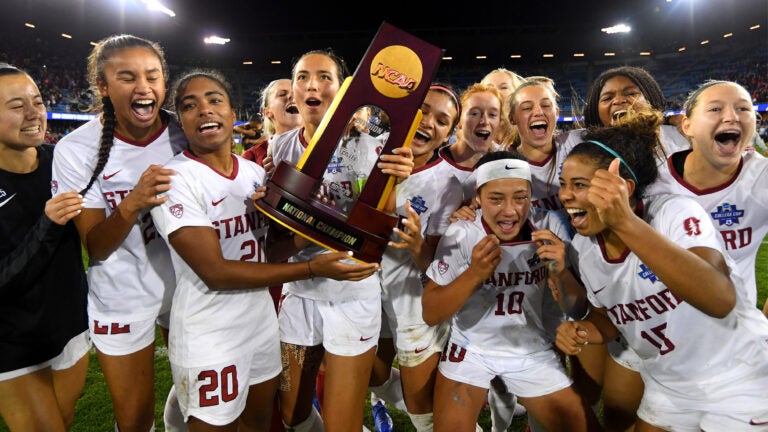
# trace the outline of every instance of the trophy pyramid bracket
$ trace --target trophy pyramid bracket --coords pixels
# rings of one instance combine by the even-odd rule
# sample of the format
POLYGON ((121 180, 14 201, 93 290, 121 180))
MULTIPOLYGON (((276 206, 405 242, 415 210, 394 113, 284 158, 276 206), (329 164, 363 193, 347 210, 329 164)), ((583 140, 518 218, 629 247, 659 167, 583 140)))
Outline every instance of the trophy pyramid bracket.
MULTIPOLYGON (((315 243, 335 251, 353 251, 353 259, 363 262, 380 262, 392 231, 397 223, 397 217, 386 213, 384 209, 394 185, 394 178, 384 173, 374 165, 360 189, 357 199, 346 214, 318 197, 317 192, 323 181, 323 175, 329 170, 339 143, 347 130, 349 121, 360 107, 375 106, 387 114, 390 129, 380 154, 391 154, 395 148, 410 145, 421 118, 420 108, 442 57, 442 50, 385 22, 380 27, 352 78, 347 78, 302 157, 295 166, 284 162, 279 163, 267 184, 267 195, 256 203, 257 207, 273 220, 315 243)), ((348 181, 358 183, 356 178, 348 181)))

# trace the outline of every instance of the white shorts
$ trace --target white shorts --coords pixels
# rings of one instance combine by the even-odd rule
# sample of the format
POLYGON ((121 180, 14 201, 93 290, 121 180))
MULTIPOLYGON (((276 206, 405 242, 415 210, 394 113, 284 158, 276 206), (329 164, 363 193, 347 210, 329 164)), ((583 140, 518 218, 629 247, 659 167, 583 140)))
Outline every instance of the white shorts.
POLYGON ((500 356, 474 353, 463 348, 450 341, 439 363, 439 372, 451 380, 483 388, 488 389, 493 378, 497 376, 503 381, 507 388, 508 392, 521 397, 533 398, 547 395, 569 387, 573 382, 567 374, 558 356, 553 350, 549 350, 531 354, 524 357, 500 356))
POLYGON ((393 338, 397 354, 398 361, 401 366, 412 367, 420 365, 434 354, 441 352, 450 333, 450 321, 433 326, 428 325, 423 321, 421 297, 423 288, 420 278, 411 277, 394 286, 382 292, 382 300, 383 316, 387 322, 382 324, 381 338, 389 337, 393 338), (385 327, 389 331, 384 331, 385 327))
POLYGON ((645 388, 642 400, 637 412, 638 417, 647 423, 667 430, 682 431, 768 431, 768 363, 759 367, 763 370, 753 374, 748 378, 734 378, 724 377, 722 385, 710 386, 694 394, 673 393, 654 380, 644 378, 645 388))
POLYGON ((49 367, 53 370, 64 370, 69 368, 76 364, 83 356, 87 354, 91 347, 91 342, 88 331, 84 331, 70 339, 63 349, 61 353, 51 359, 41 363, 11 371, 0 373, 0 381, 6 381, 49 367))
POLYGON ((154 343, 156 331, 156 320, 152 319, 130 322, 103 322, 102 320, 90 319, 89 324, 90 335, 93 343, 99 351, 105 354, 115 356, 119 356, 131 354, 139 351, 154 343))
POLYGON ((623 336, 621 336, 617 339, 608 343, 608 350, 611 357, 614 361, 625 368, 639 373, 642 361, 641 359, 627 343, 623 336))
POLYGON ((235 360, 204 367, 188 368, 179 367, 171 363, 171 370, 181 412, 186 422, 191 415, 209 424, 218 426, 230 424, 237 419, 245 408, 249 386, 266 381, 278 375, 282 369, 278 350, 270 350, 269 354, 261 351, 239 357, 235 360))
POLYGON ((326 301, 306 299, 291 293, 285 293, 278 316, 281 342, 304 346, 316 346, 322 344, 328 352, 341 356, 356 356, 364 353, 377 345, 381 324, 381 303, 379 294, 371 298, 345 301, 326 301))

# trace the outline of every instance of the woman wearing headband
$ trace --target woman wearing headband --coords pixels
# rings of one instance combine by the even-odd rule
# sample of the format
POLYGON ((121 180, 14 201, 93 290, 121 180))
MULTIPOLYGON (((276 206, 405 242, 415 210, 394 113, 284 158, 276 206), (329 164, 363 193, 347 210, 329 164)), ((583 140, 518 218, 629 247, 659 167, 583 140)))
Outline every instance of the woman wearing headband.
POLYGON ((639 371, 645 384, 634 430, 640 431, 673 430, 750 430, 749 425, 765 424, 768 419, 768 407, 765 389, 768 383, 768 321, 737 292, 742 286, 741 278, 724 250, 707 212, 691 199, 675 195, 658 195, 651 199, 643 198, 644 189, 657 179, 658 171, 655 161, 656 133, 661 117, 659 113, 647 113, 620 120, 614 127, 589 129, 586 139, 570 152, 562 167, 559 195, 578 234, 572 243, 579 255, 578 264, 590 304, 590 311, 581 320, 564 322, 558 330, 557 346, 567 354, 577 355, 585 345, 603 344, 621 335, 640 360, 639 371))
POLYGON ((577 284, 565 259, 567 227, 555 213, 531 209, 531 177, 529 164, 521 157, 509 152, 494 152, 486 155, 479 161, 476 171, 477 196, 480 218, 451 224, 438 245, 434 258, 427 271, 428 280, 422 299, 424 320, 431 325, 451 320, 451 336, 440 360, 435 389, 435 430, 473 430, 493 378, 498 377, 528 410, 529 414, 550 431, 583 431, 600 429, 596 417, 571 387, 571 381, 552 346, 552 340, 547 335, 544 312, 554 300, 547 285, 550 278, 569 286, 577 284))

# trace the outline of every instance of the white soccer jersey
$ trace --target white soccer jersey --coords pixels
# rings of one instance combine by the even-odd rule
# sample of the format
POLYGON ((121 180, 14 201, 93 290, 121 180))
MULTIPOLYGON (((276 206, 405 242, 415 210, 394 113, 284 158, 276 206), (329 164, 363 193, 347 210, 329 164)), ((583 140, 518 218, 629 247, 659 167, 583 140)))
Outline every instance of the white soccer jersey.
MULTIPOLYGON (((531 240, 522 242, 501 244, 502 256, 501 261, 490 278, 479 287, 452 318, 451 342, 471 352, 482 354, 523 356, 540 351, 552 349, 552 341, 547 335, 547 311, 552 310, 554 301, 547 283, 548 273, 546 263, 536 254, 537 244, 531 240)), ((472 258, 472 250, 479 241, 491 232, 482 221, 482 212, 478 212, 478 217, 472 221, 461 221, 451 224, 439 243, 434 260, 427 271, 427 276, 439 285, 444 286, 452 282, 468 268, 472 258)), ((528 222, 531 229, 549 229, 559 237, 568 241, 567 229, 556 212, 534 210, 528 222)))
MULTIPOLYGON (((368 142, 372 146, 362 146, 356 150, 363 151, 352 156, 352 149, 348 150, 339 145, 326 169, 321 188, 321 193, 336 203, 337 207, 347 210, 357 196, 355 189, 359 179, 356 173, 369 172, 373 162, 377 159, 381 141, 374 139, 368 142), (360 169, 366 163, 372 163, 368 171, 360 169)), ((326 301, 339 301, 370 298, 380 295, 380 279, 378 273, 361 281, 340 281, 319 277, 309 280, 296 281, 284 284, 283 289, 303 298, 326 301)), ((277 136, 274 143, 273 158, 276 167, 281 161, 296 166, 308 145, 303 138, 304 128, 299 128, 277 136)), ((289 259, 289 262, 300 262, 309 260, 321 253, 329 253, 328 249, 312 245, 289 259)))
POLYGON ((451 172, 453 176, 457 178, 462 185, 463 193, 463 202, 465 203, 474 198, 475 194, 476 180, 476 176, 474 172, 474 167, 465 167, 457 164, 447 153, 447 146, 439 149, 438 153, 439 157, 446 161, 452 169, 451 172))
MULTIPOLYGON (((423 237, 430 236, 443 236, 450 223, 449 219, 452 213, 460 207, 463 194, 460 182, 452 175, 453 169, 445 160, 438 158, 428 164, 413 171, 411 175, 396 187, 396 210, 399 220, 407 219, 405 206, 408 202, 411 208, 418 213, 421 223, 421 233, 423 237)), ((387 248, 382 263, 384 271, 388 268, 393 271, 404 270, 400 265, 411 265, 415 267, 409 251, 387 248)), ((392 240, 398 242, 398 235, 393 233, 392 240)), ((402 224, 398 223, 399 228, 403 228, 402 224)))
MULTIPOLYGON (((641 359, 641 373, 645 380, 653 380, 673 393, 693 395, 706 395, 708 388, 738 384, 740 379, 748 379, 755 364, 768 362, 768 320, 753 306, 749 305, 740 297, 734 310, 724 319, 713 318, 677 298, 661 280, 630 250, 619 259, 605 259, 601 237, 584 237, 576 234, 573 244, 579 255, 579 265, 589 300, 596 307, 606 309, 608 316, 641 359)), ((704 247, 723 252, 718 236, 704 209, 689 198, 672 195, 658 195, 647 205, 644 218, 653 228, 683 248, 704 247)), ((741 282, 728 257, 723 255, 731 270, 731 277, 736 287, 741 282)))
POLYGON ((662 193, 671 193, 690 197, 701 205, 707 212, 715 227, 720 233, 727 253, 735 262, 746 284, 746 293, 751 304, 757 304, 757 289, 755 271, 757 254, 763 239, 768 233, 768 188, 764 185, 768 175, 768 159, 759 156, 753 151, 748 151, 744 155, 738 171, 731 181, 717 187, 704 190, 698 189, 685 181, 674 161, 679 160, 683 165, 685 157, 691 150, 680 152, 670 157, 664 170, 660 170, 660 177, 646 192, 647 196, 662 193))
MULTIPOLYGON (((254 351, 267 344, 277 344, 279 340, 277 319, 272 300, 266 288, 225 291, 212 291, 206 285, 172 247, 171 252, 177 283, 172 305, 169 347, 170 360, 175 364, 184 367, 201 367, 226 361, 254 351)), ((211 227, 218 236, 223 256, 227 260, 266 262, 264 247, 268 223, 266 216, 255 208, 250 196, 255 190, 255 184, 264 184, 264 168, 233 154, 233 173, 227 176, 213 169, 202 160, 186 151, 167 162, 166 167, 177 171, 171 190, 166 194, 169 200, 151 210, 158 231, 165 240, 174 232, 185 227, 211 227)))
MULTIPOLYGON (((169 311, 175 283, 167 245, 157 234, 149 210, 144 210, 121 245, 105 261, 91 260, 88 272, 89 290, 88 312, 90 319, 128 322, 154 318, 169 311)), ((186 140, 176 123, 171 122, 146 142, 132 142, 115 134, 114 143, 105 167, 85 197, 85 208, 104 209, 108 217, 134 187, 143 172, 152 164, 164 164, 174 155, 186 147, 186 140)), ((98 151, 102 128, 100 118, 95 118, 66 136, 57 144, 53 166, 52 185, 55 195, 74 189, 80 191, 87 185, 98 159, 98 151)))

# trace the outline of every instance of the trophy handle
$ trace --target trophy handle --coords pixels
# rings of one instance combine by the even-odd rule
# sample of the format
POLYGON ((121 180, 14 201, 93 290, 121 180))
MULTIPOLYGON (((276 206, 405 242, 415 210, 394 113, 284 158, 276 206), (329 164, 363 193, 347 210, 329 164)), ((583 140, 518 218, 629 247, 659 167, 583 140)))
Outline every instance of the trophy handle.
MULTIPOLYGON (((376 209, 381 211, 385 208, 395 184, 395 177, 390 175, 388 179, 382 194, 377 204, 376 209)), ((401 147, 410 147, 423 115, 422 109, 418 109, 415 114, 415 116, 410 128, 405 138, 405 141, 401 147)))

